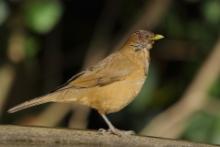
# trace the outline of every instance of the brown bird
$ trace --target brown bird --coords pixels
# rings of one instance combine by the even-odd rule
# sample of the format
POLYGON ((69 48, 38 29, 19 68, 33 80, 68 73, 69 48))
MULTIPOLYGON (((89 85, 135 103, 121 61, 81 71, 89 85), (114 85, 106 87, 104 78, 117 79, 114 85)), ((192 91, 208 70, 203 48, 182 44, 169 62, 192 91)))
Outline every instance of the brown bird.
POLYGON ((119 111, 130 103, 140 91, 147 76, 149 63, 150 60, 149 51, 156 40, 162 39, 164 36, 156 34, 143 30, 139 30, 132 34, 131 35, 121 49, 114 53, 113 53, 95 65, 79 73, 74 76, 63 86, 59 89, 52 92, 46 95, 27 101, 8 110, 9 113, 11 113, 27 108, 37 105, 49 102, 64 102, 69 103, 76 102, 90 107, 96 109, 103 118, 109 127, 110 131, 115 134, 120 134, 119 130, 115 128, 107 118, 106 115, 107 114, 119 111))

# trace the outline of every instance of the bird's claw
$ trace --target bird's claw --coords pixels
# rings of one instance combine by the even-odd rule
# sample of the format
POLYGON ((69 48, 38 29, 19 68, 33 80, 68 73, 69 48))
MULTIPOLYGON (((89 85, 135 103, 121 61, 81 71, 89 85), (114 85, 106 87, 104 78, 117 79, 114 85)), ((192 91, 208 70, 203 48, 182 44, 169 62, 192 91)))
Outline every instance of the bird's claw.
POLYGON ((125 131, 127 130, 120 130, 115 128, 113 129, 109 129, 108 131, 113 134, 120 136, 134 135, 135 133, 135 132, 131 130, 125 131))
POLYGON ((135 134, 135 132, 131 130, 128 131, 116 129, 117 128, 111 129, 106 130, 102 128, 98 130, 101 134, 103 134, 107 133, 116 135, 120 136, 124 136, 133 135, 135 134))

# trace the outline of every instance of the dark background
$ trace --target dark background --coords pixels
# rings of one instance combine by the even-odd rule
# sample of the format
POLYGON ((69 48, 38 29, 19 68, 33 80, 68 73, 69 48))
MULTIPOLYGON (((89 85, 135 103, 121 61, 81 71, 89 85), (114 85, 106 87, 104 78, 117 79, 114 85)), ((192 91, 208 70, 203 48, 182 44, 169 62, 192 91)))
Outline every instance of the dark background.
MULTIPOLYGON (((21 102, 49 92, 56 88, 82 69, 94 64, 121 46, 129 34, 139 29, 144 29, 164 35, 165 39, 158 41, 151 51, 151 62, 149 76, 142 91, 133 103, 118 113, 108 115, 112 122, 117 128, 134 130, 145 135, 166 137, 220 144, 220 103, 219 99, 220 93, 220 83, 219 76, 215 76, 216 70, 211 71, 206 77, 216 81, 210 85, 204 77, 198 81, 199 85, 205 85, 202 91, 197 85, 193 89, 198 93, 203 93, 204 97, 200 96, 191 97, 188 102, 182 101, 186 97, 187 89, 194 83, 194 79, 200 74, 205 62, 214 51, 218 42, 220 19, 220 1, 216 0, 143 0, 59 0, 0 0, 0 123, 5 124, 35 125, 55 127, 86 128, 91 129, 106 128, 106 125, 96 111, 77 105, 45 104, 13 114, 8 114, 7 109, 21 102), (159 119, 154 119, 172 108, 172 112, 159 119), (180 105, 182 109, 173 109, 175 105, 180 105), (164 129, 167 125, 171 125, 169 129, 164 129)), ((214 69, 219 67, 220 59, 219 54, 219 61, 209 65, 214 69)))

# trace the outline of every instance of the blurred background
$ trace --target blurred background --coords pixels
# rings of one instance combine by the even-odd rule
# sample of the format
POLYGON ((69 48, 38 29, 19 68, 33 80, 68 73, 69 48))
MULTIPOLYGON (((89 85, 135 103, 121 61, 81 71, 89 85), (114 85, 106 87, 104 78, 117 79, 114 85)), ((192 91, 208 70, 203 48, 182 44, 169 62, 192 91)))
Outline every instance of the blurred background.
POLYGON ((61 85, 75 74, 87 67, 94 64, 121 46, 129 34, 139 29, 145 29, 164 35, 165 39, 158 41, 151 51, 151 60, 149 76, 140 94, 132 103, 120 112, 108 115, 113 124, 120 129, 133 130, 140 134, 154 136, 170 138, 176 138, 207 143, 220 144, 220 42, 219 38, 220 14, 220 0, 214 0, 128 0, 31 0, 0 0, 0 124, 8 124, 41 126, 89 129, 108 128, 97 112, 86 107, 75 104, 71 105, 65 104, 45 104, 13 114, 8 114, 7 109, 23 101, 45 94, 61 85))

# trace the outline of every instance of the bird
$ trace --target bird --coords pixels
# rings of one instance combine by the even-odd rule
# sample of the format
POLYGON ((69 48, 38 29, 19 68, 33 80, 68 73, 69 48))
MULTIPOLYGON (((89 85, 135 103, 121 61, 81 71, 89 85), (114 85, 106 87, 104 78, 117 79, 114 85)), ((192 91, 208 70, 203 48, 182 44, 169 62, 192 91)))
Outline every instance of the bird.
POLYGON ((150 50, 155 42, 165 37, 159 34, 155 34, 149 31, 143 30, 137 30, 136 32, 132 33, 122 47, 102 60, 96 64, 71 77, 64 85, 48 94, 44 95, 22 103, 8 110, 9 113, 13 113, 27 108, 45 103, 51 102, 72 103, 78 103, 82 105, 85 105, 96 110, 101 116, 104 120, 108 126, 108 131, 114 134, 121 134, 122 131, 116 128, 109 120, 106 115, 112 113, 117 112, 124 108, 131 102, 132 102, 141 90, 146 79, 148 74, 148 70, 150 61, 150 50))

